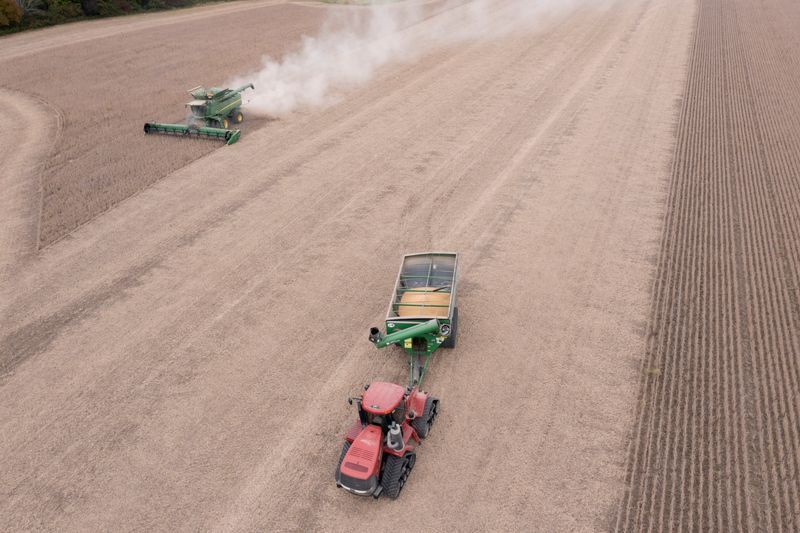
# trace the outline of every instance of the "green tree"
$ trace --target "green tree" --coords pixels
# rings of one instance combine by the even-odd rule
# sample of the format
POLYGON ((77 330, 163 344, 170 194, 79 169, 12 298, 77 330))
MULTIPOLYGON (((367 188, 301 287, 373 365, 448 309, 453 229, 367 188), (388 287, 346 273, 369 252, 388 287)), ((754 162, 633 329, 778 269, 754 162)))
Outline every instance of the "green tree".
POLYGON ((6 27, 18 24, 21 19, 21 10, 15 0, 0 0, 0 27, 6 27))
POLYGON ((98 10, 98 4, 97 0, 80 0, 81 9, 85 15, 90 16, 97 15, 99 11, 98 10))

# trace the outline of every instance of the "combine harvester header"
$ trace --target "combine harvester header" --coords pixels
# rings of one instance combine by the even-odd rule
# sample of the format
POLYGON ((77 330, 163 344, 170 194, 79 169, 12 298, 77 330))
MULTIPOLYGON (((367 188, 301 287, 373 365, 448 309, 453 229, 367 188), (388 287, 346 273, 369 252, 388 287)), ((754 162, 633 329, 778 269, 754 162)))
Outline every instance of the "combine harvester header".
POLYGON ((230 122, 238 124, 244 120, 244 116, 241 110, 242 102, 241 93, 249 88, 254 89, 253 83, 235 89, 223 88, 206 88, 198 86, 188 91, 193 100, 185 104, 190 112, 189 124, 170 124, 150 122, 144 124, 144 133, 158 133, 172 135, 201 137, 224 140, 228 146, 239 140, 242 131, 228 129, 230 122))

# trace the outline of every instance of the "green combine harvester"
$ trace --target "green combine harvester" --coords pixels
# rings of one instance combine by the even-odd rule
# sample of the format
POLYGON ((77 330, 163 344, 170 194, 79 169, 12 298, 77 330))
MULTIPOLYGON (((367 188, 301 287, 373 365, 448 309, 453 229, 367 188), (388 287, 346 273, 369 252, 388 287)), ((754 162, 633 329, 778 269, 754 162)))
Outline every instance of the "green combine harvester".
POLYGON ((241 93, 247 89, 254 89, 253 83, 234 89, 207 88, 197 87, 188 91, 193 99, 185 105, 190 111, 189 124, 170 124, 147 122, 144 126, 144 133, 159 133, 172 135, 193 136, 224 140, 228 146, 239 140, 242 131, 227 129, 230 123, 240 124, 245 118, 241 110, 242 102, 241 93))

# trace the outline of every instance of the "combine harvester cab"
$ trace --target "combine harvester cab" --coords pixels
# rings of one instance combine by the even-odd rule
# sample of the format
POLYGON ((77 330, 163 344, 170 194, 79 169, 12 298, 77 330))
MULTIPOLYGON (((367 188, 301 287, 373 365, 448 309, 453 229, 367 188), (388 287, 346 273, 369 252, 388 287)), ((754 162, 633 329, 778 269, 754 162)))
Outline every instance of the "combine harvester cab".
POLYGON ((241 135, 241 131, 227 129, 231 122, 238 124, 244 120, 244 116, 241 110, 242 102, 241 93, 248 88, 253 89, 254 84, 248 84, 235 89, 208 88, 197 87, 188 91, 194 99, 186 104, 190 114, 189 124, 169 124, 150 122, 144 125, 145 134, 156 133, 184 136, 193 136, 224 140, 228 146, 237 142, 241 135))
POLYGON ((216 127, 226 130, 231 122, 238 124, 244 120, 244 116, 241 110, 242 102, 241 93, 247 89, 254 89, 254 84, 248 84, 235 89, 221 88, 210 88, 196 87, 188 91, 193 100, 185 104, 192 116, 192 121, 196 124, 203 124, 209 127, 216 127))
POLYGON ((337 485, 357 495, 378 497, 382 494, 393 499, 398 497, 415 463, 417 445, 428 435, 438 413, 439 400, 421 389, 430 356, 440 347, 455 348, 458 314, 456 298, 457 253, 425 253, 404 256, 385 320, 386 334, 374 327, 370 329, 369 340, 379 348, 395 345, 400 347, 408 354, 409 384, 405 387, 387 382, 376 382, 365 387, 365 391, 359 398, 350 398, 350 403, 356 403, 359 417, 347 433, 335 475, 337 485))

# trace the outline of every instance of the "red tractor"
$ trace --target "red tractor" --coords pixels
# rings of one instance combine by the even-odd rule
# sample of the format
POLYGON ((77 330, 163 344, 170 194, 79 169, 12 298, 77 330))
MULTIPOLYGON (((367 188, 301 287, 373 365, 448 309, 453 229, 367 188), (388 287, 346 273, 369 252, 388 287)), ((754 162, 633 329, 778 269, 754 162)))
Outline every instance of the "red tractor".
POLYGON ((408 355, 409 387, 383 382, 376 382, 368 386, 360 397, 349 399, 357 405, 359 418, 347 432, 335 476, 337 485, 357 495, 380 497, 381 493, 393 499, 398 497, 415 463, 415 449, 428 434, 438 412, 439 401, 420 389, 431 355, 439 348, 455 348, 458 315, 455 286, 457 267, 457 253, 434 252, 408 255, 403 258, 385 321, 385 334, 375 327, 370 329, 369 340, 378 348, 399 347, 408 355))
POLYGON ((383 382, 376 382, 365 387, 365 392, 359 397, 349 399, 351 405, 355 400, 359 418, 347 433, 335 475, 337 486, 357 495, 378 497, 382 494, 393 499, 398 497, 415 463, 416 457, 415 449, 428 434, 438 412, 438 400, 415 387, 404 388, 400 385, 383 382))

